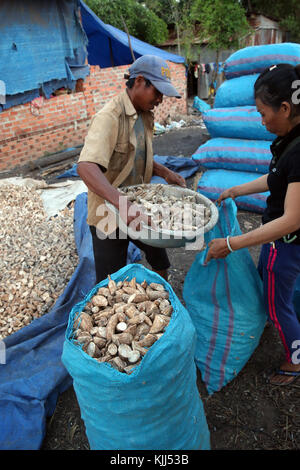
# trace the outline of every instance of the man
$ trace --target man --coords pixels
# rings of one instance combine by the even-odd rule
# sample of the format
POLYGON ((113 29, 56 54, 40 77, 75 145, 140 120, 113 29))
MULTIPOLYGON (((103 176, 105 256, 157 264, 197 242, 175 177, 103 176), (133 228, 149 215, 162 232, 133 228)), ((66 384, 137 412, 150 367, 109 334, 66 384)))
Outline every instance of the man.
MULTIPOLYGON (((96 273, 96 284, 125 265, 129 240, 144 251, 147 260, 153 270, 161 275, 167 280, 167 270, 170 265, 166 250, 146 245, 137 240, 132 240, 128 237, 124 238, 116 226, 114 217, 107 217, 108 211, 104 203, 104 199, 120 210, 120 193, 117 188, 135 184, 150 183, 152 175, 162 176, 169 184, 176 184, 185 187, 185 180, 180 175, 153 161, 153 155, 152 144, 154 121, 153 109, 163 101, 163 95, 180 98, 179 94, 171 83, 170 71, 167 63, 159 57, 148 55, 144 55, 138 59, 130 66, 128 80, 126 84, 127 88, 105 105, 93 118, 78 162, 78 173, 88 188, 88 216, 87 220, 92 234, 96 273)), ((130 202, 126 200, 127 212, 120 215, 127 225, 131 224, 138 217, 143 218, 142 214, 134 208, 130 202)))

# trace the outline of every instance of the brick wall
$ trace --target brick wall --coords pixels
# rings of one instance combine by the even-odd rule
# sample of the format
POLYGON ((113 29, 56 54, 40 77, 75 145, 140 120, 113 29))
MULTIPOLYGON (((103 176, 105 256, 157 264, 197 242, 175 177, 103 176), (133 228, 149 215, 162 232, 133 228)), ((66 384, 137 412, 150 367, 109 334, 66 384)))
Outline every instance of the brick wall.
MULTIPOLYGON (((128 66, 101 69, 97 66, 91 66, 90 75, 84 81, 82 91, 71 94, 65 94, 42 101, 40 108, 32 108, 31 103, 16 106, 0 113, 0 172, 20 166, 44 156, 61 151, 70 147, 75 147, 83 144, 91 118, 108 100, 125 87, 124 73, 128 70, 128 66)), ((182 99, 164 97, 164 101, 155 111, 155 121, 162 123, 168 115, 187 114, 185 66, 181 64, 176 64, 169 62, 172 76, 172 82, 182 95, 182 99)))

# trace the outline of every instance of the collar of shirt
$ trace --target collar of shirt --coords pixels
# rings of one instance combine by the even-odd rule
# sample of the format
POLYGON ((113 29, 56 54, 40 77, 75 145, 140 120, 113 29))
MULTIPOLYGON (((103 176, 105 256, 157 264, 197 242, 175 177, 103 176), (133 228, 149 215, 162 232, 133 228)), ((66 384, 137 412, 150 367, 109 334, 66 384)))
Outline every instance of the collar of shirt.
POLYGON ((272 153, 276 160, 280 157, 285 149, 296 137, 300 136, 300 124, 297 124, 289 133, 282 137, 277 137, 273 142, 270 147, 270 149, 272 153))
POLYGON ((138 114, 137 116, 137 112, 133 105, 131 100, 127 92, 127 89, 125 89, 121 94, 121 95, 124 105, 126 115, 135 117, 137 120, 138 114))

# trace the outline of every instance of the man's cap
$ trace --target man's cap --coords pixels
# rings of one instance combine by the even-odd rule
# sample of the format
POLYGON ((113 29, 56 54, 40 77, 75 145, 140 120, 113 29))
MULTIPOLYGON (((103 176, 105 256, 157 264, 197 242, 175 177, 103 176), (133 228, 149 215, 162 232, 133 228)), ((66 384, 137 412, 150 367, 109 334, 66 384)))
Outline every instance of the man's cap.
POLYGON ((169 67, 166 61, 161 58, 157 56, 151 55, 143 55, 134 62, 129 68, 129 77, 134 78, 140 75, 147 79, 152 83, 154 87, 164 95, 172 97, 181 98, 181 96, 179 93, 171 83, 171 75, 169 67))

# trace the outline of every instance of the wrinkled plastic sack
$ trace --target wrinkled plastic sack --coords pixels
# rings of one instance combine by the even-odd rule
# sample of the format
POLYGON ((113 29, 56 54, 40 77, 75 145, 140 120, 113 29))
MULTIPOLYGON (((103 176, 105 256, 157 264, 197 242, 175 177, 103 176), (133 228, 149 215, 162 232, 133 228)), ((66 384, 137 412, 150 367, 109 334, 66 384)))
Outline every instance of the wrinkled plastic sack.
MULTIPOLYGON (((254 180, 261 176, 256 173, 216 169, 207 170, 198 181, 197 192, 199 192, 213 201, 217 200, 220 194, 225 190, 233 186, 244 184, 254 180)), ((235 198, 236 205, 241 209, 262 214, 266 207, 266 200, 269 195, 268 191, 263 193, 257 193, 235 198)))
POLYGON ((275 64, 284 63, 288 63, 295 66, 300 63, 300 44, 285 42, 287 43, 270 44, 266 45, 250 46, 239 50, 235 52, 226 59, 224 66, 224 72, 227 79, 235 78, 242 75, 261 73, 267 67, 269 67, 275 64))
POLYGON ((196 370, 194 358, 196 336, 194 327, 188 313, 179 301, 170 285, 157 274, 137 264, 131 264, 110 276, 115 281, 136 277, 138 282, 144 281, 162 283, 169 292, 171 302, 174 309, 170 322, 163 335, 149 350, 140 363, 130 375, 117 371, 108 363, 98 363, 96 359, 92 358, 73 342, 72 337, 73 323, 84 306, 96 292, 99 286, 107 285, 108 279, 101 282, 88 294, 82 302, 74 307, 70 314, 63 351, 62 360, 73 379, 73 383, 84 422, 91 450, 133 450, 164 449, 168 450, 183 449, 209 449, 209 433, 203 408, 196 384, 196 370))
POLYGON ((255 106, 254 89, 254 84, 260 74, 251 74, 228 80, 224 81, 217 90, 214 103, 214 108, 234 107, 243 106, 255 106))
POLYGON ((183 120, 179 120, 181 121, 171 121, 169 125, 168 123, 165 127, 157 122, 155 122, 154 129, 154 134, 157 135, 162 134, 169 131, 174 129, 178 129, 184 126, 187 123, 183 120))
POLYGON ((240 106, 242 107, 220 108, 215 108, 203 113, 203 120, 211 137, 222 137, 255 140, 266 140, 273 141, 277 136, 266 130, 265 126, 262 125, 260 113, 257 111, 255 106, 240 106))
MULTIPOLYGON (((205 266, 203 265, 208 249, 199 253, 187 274, 184 283, 183 297, 188 311, 196 329, 197 338, 195 360, 209 394, 218 391, 237 376, 249 359, 258 345, 266 322, 266 314, 264 308, 262 282, 248 250, 244 249, 232 253, 224 259, 212 260, 205 266)), ((219 210, 219 220, 216 226, 204 236, 207 244, 214 238, 239 235, 241 231, 236 216, 237 208, 233 200, 225 200, 219 210)))
POLYGON ((193 102, 193 108, 194 108, 200 112, 204 112, 210 109, 211 109, 211 105, 206 102, 202 100, 197 96, 195 96, 193 102))
POLYGON ((266 174, 269 170, 269 166, 272 155, 270 149, 271 141, 238 139, 217 137, 209 140, 204 144, 200 146, 192 156, 192 159, 206 168, 213 169, 223 169, 241 171, 248 171, 254 173, 266 174))

